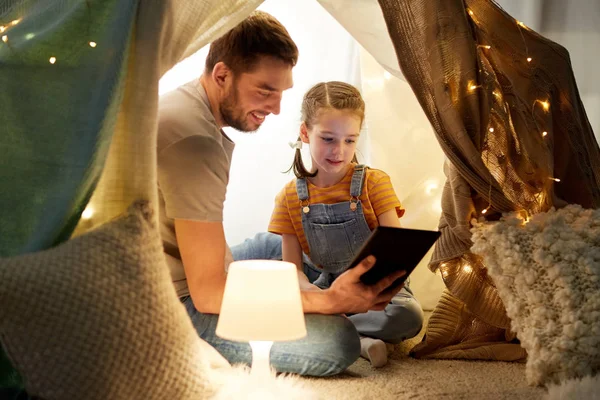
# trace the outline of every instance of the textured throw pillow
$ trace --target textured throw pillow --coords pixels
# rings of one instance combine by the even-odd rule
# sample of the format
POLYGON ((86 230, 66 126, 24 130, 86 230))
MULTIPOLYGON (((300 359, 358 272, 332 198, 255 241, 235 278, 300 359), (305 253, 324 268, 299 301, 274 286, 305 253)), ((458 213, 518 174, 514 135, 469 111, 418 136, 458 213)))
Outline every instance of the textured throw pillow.
POLYGON ((109 399, 114 400, 149 399, 206 399, 214 391, 207 377, 211 367, 229 367, 228 363, 210 346, 199 339, 183 307, 176 296, 164 259, 161 242, 153 225, 149 209, 145 203, 136 203, 122 216, 93 231, 46 251, 0 260, 0 340, 16 368, 22 373, 28 394, 48 400, 59 399, 109 399))
POLYGON ((600 369, 600 210, 584 209, 576 205, 570 205, 564 208, 534 215, 527 223, 512 213, 499 222, 476 224, 473 230, 473 251, 483 256, 490 274, 507 309, 507 315, 512 321, 512 327, 528 354, 526 373, 529 384, 547 384, 590 375, 600 369))

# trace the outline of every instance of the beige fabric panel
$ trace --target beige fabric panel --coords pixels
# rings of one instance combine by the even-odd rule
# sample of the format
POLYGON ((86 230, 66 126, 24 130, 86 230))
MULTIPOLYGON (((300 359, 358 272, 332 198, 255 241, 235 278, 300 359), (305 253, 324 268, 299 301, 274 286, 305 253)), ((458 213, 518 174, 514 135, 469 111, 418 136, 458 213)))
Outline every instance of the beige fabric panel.
POLYGON ((381 8, 376 0, 317 0, 321 6, 343 26, 352 36, 386 71, 400 79, 404 80, 394 50, 393 44, 388 33, 382 13, 381 8))
POLYGON ((16 368, 22 373, 28 394, 36 398, 51 399, 125 400, 136 399, 154 400, 165 399, 192 400, 209 398, 217 385, 211 381, 210 370, 217 368, 229 368, 229 363, 212 347, 200 339, 178 298, 164 265, 159 234, 153 222, 153 212, 146 202, 137 202, 126 213, 97 229, 48 250, 0 260, 0 305, 0 339, 16 368))

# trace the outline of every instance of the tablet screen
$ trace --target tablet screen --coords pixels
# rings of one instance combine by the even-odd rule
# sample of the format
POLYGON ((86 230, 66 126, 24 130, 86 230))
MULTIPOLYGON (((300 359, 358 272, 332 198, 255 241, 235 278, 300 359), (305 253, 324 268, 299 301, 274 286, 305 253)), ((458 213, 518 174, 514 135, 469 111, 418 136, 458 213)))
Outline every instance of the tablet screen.
POLYGON ((403 270, 408 272, 391 286, 395 286, 404 282, 440 236, 440 231, 432 231, 378 226, 371 234, 351 263, 350 268, 354 267, 367 256, 372 255, 376 257, 376 264, 368 271, 361 276, 361 281, 366 284, 375 284, 381 279, 398 270, 403 270))

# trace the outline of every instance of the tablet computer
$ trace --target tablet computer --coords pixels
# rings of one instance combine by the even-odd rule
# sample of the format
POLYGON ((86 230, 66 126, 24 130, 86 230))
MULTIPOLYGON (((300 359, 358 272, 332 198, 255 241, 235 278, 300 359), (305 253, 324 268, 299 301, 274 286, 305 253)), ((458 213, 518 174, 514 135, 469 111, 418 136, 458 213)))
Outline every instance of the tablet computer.
POLYGON ((440 236, 440 231, 433 231, 379 226, 375 229, 356 255, 351 263, 350 268, 354 267, 369 255, 375 256, 376 262, 372 268, 361 276, 361 280, 364 284, 371 285, 376 283, 390 274, 399 270, 403 270, 407 273, 390 286, 397 286, 404 282, 440 236))

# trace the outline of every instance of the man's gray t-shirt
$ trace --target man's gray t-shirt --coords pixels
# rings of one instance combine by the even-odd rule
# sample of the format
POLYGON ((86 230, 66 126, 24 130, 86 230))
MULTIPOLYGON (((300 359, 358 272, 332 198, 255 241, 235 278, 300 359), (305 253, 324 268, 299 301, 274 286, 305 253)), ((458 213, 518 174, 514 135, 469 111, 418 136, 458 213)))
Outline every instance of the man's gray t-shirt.
MULTIPOLYGON (((225 199, 234 144, 217 125, 211 110, 206 92, 198 80, 194 80, 162 96, 159 103, 159 121, 157 145, 160 231, 166 257, 177 293, 180 297, 190 295, 175 234, 174 219, 180 219, 209 222, 223 221, 223 207, 225 199)), ((227 246, 225 258, 225 269, 232 260, 231 252, 227 246)))

